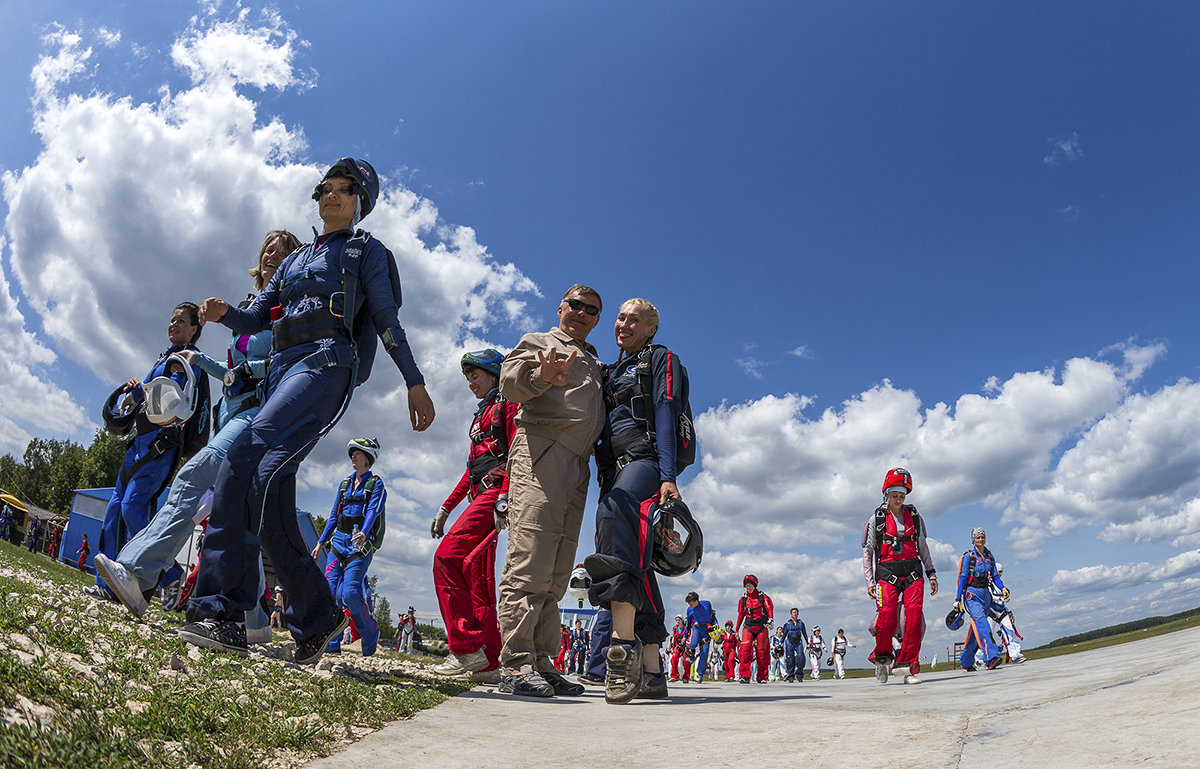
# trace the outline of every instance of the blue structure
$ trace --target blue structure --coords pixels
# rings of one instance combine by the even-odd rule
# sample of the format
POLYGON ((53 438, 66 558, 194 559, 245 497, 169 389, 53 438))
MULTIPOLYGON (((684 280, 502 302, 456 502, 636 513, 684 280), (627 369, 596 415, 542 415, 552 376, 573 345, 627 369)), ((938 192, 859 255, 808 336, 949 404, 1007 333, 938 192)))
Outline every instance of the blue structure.
MULTIPOLYGON (((59 557, 60 561, 74 566, 77 562, 77 552, 82 542, 83 534, 87 534, 92 553, 88 557, 87 566, 93 574, 92 558, 97 549, 97 545, 106 508, 113 494, 114 486, 104 488, 80 489, 75 491, 66 528, 63 533, 59 557)), ((309 549, 315 547, 318 535, 309 512, 298 510, 297 515, 300 530, 309 549)), ((318 560, 318 565, 323 573, 329 557, 323 550, 318 560)), ((168 487, 155 502, 156 510, 164 503, 169 492, 168 487)), ((268 579, 274 576, 268 565, 268 579)))

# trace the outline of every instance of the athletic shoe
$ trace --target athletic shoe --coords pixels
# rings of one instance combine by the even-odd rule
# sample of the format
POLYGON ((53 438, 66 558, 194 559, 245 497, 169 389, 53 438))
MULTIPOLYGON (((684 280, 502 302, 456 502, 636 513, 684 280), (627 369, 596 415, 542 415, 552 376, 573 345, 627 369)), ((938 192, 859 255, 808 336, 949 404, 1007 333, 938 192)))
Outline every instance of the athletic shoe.
POLYGON ((670 677, 669 682, 673 683, 677 683, 681 680, 677 677, 670 677))
POLYGON ((975 665, 966 666, 964 667, 960 665, 961 669, 967 672, 976 672, 977 669, 975 665))
POLYGON ((877 658, 875 665, 876 669, 875 677, 880 684, 887 684, 889 673, 889 668, 891 664, 891 660, 881 660, 877 658))
POLYGON ((270 644, 273 640, 273 634, 269 625, 254 629, 249 629, 245 630, 246 640, 247 644, 270 644))
POLYGON ((578 682, 586 686, 605 686, 605 678, 606 677, 590 673, 583 673, 576 678, 578 682))
POLYGON ((764 684, 768 683, 768 680, 766 679, 761 679, 756 682, 759 684, 764 684))
POLYGON ((501 677, 498 669, 487 671, 475 671, 471 672, 466 675, 466 680, 477 683, 496 685, 501 683, 501 677))
POLYGON ((182 640, 195 646, 229 652, 245 657, 248 652, 244 626, 240 623, 230 620, 220 620, 213 618, 206 618, 201 620, 184 624, 177 633, 182 640))
POLYGON ((742 677, 739 679, 739 683, 743 684, 747 684, 750 683, 750 679, 747 677, 742 677))
POLYGON ((180 609, 184 580, 182 577, 161 588, 161 602, 162 606, 165 611, 174 611, 180 609))
POLYGON ((485 669, 489 664, 484 650, 480 649, 470 653, 461 655, 449 653, 446 660, 432 669, 435 674, 447 676, 460 676, 485 669))
POLYGON ((83 588, 82 592, 92 598, 100 601, 113 602, 117 600, 110 591, 98 585, 94 584, 83 588))
POLYGON ((643 672, 641 687, 634 698, 637 699, 665 699, 669 697, 668 693, 667 680, 662 673, 655 673, 643 672))
POLYGON ((605 701, 610 704, 625 704, 634 698, 639 690, 643 676, 642 663, 642 647, 640 642, 628 643, 619 643, 616 638, 606 651, 607 665, 605 692, 605 701))
POLYGON ((917 675, 911 674, 906 675, 904 680, 905 684, 910 685, 914 685, 922 683, 922 681, 917 675))
POLYGON ((1000 665, 1001 661, 1000 657, 996 656, 987 662, 986 666, 988 670, 993 670, 1000 665))
POLYGON ((502 676, 498 691, 518 696, 548 698, 554 697, 554 689, 540 673, 532 672, 527 674, 502 676))
POLYGON ((323 634, 318 634, 302 641, 296 641, 296 647, 294 653, 293 662, 300 665, 309 665, 314 664, 320 660, 332 640, 340 637, 349 624, 349 619, 344 613, 338 612, 335 628, 323 634))
POLYGON ((94 559, 94 564, 99 574, 119 601, 137 618, 141 618, 146 610, 148 605, 138 582, 123 564, 117 561, 110 559, 103 554, 97 554, 94 559))
POLYGON ((1019 655, 1015 658, 1010 661, 1015 664, 1019 664, 1025 662, 1027 658, 1023 655, 1019 655))
POLYGON ((795 683, 796 679, 793 677, 788 677, 784 680, 788 683, 795 683))
POLYGON ((584 693, 585 688, 582 684, 571 682, 557 672, 542 672, 542 677, 547 680, 553 689, 555 696, 579 696, 584 693))

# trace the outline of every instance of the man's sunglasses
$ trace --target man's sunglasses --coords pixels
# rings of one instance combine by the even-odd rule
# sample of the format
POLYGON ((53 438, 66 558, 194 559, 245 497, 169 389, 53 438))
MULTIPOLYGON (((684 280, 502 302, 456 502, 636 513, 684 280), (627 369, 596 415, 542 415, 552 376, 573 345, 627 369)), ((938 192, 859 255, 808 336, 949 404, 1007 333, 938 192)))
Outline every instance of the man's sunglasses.
POLYGON ((359 194, 359 188, 357 184, 353 182, 349 182, 343 190, 333 186, 331 183, 323 183, 316 186, 311 199, 318 200, 323 196, 331 191, 341 192, 348 195, 355 195, 359 194))
POLYGON ((583 301, 573 297, 563 299, 572 311, 583 311, 590 316, 596 316, 601 312, 600 307, 583 301))

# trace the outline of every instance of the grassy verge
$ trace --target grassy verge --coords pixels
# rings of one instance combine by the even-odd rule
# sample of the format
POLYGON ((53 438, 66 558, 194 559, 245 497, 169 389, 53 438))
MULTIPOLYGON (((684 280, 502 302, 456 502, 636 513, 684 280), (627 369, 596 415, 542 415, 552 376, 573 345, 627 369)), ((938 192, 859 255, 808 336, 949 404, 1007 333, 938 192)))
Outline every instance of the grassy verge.
POLYGON ((201 651, 178 640, 175 634, 183 615, 163 612, 154 602, 141 623, 116 604, 95 602, 79 592, 92 578, 6 542, 0 545, 0 766, 104 769, 110 767, 198 767, 233 768, 293 766, 334 752, 386 724, 435 705, 467 686, 427 675, 417 658, 384 651, 369 659, 353 653, 323 659, 316 669, 288 663, 287 635, 276 634, 275 643, 254 648, 249 658, 201 651))

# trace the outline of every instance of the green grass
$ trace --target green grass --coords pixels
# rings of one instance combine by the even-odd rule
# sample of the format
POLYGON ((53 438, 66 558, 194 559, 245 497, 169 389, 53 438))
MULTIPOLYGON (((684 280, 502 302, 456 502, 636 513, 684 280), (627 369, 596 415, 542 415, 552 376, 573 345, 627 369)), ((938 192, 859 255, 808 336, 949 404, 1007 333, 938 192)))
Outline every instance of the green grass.
MULTIPOLYGON (((295 764, 330 753, 387 723, 436 705, 468 686, 398 670, 401 663, 418 659, 381 650, 370 666, 354 653, 331 659, 343 666, 333 675, 258 656, 247 658, 208 652, 197 654, 174 635, 183 615, 163 612, 154 602, 141 623, 116 604, 98 604, 79 592, 93 578, 7 543, 0 543, 0 563, 7 569, 0 577, 0 709, 6 717, 0 727, 0 766, 37 768, 186 767, 193 764, 220 769, 260 767, 281 756, 296 756, 295 764), (43 716, 29 723, 15 717, 32 713, 43 716)), ((287 636, 276 634, 277 647, 287 636)))

